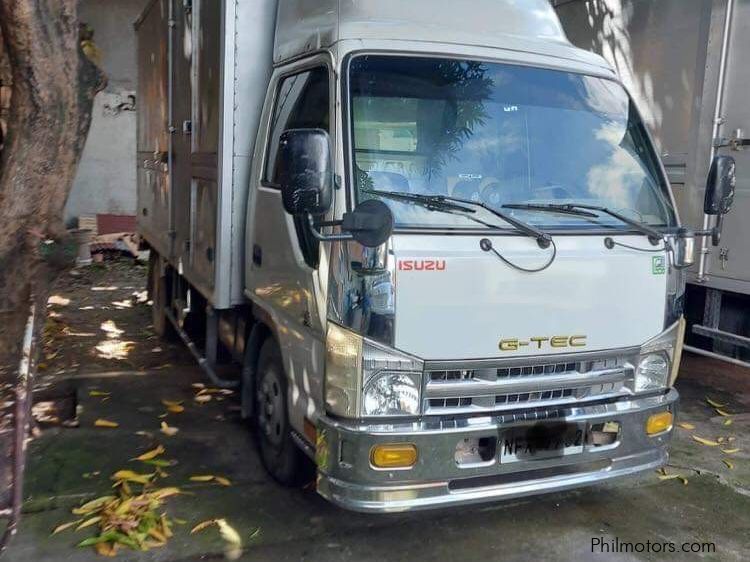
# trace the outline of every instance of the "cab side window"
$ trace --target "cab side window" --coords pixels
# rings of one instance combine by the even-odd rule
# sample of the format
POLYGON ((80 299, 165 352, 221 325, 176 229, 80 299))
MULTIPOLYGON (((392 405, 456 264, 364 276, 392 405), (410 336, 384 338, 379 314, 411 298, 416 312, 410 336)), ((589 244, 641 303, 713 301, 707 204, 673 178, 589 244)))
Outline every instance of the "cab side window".
POLYGON ((278 188, 278 153, 280 136, 286 131, 291 129, 310 128, 322 129, 330 133, 330 97, 329 74, 328 69, 324 67, 319 67, 287 77, 280 82, 271 124, 264 178, 264 184, 278 188))
MULTIPOLYGON (((279 141, 284 132, 291 129, 307 129, 311 128, 322 129, 330 133, 330 83, 329 72, 326 67, 317 67, 282 79, 279 85, 268 138, 266 163, 262 183, 268 187, 279 188, 278 177, 279 173, 278 162, 279 141)), ((295 216, 294 223, 301 251, 308 266, 315 269, 319 262, 319 243, 311 234, 305 218, 295 216)))

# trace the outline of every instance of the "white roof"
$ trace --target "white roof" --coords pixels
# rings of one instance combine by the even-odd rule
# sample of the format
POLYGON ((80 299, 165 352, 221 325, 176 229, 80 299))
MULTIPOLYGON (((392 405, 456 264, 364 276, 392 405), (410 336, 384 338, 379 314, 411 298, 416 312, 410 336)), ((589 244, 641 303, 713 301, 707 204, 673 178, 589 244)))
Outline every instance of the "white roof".
POLYGON ((329 47, 341 39, 420 41, 522 50, 570 59, 599 66, 606 66, 600 57, 573 47, 568 41, 556 14, 548 0, 279 0, 279 7, 275 40, 274 59, 276 63, 319 49, 329 47))

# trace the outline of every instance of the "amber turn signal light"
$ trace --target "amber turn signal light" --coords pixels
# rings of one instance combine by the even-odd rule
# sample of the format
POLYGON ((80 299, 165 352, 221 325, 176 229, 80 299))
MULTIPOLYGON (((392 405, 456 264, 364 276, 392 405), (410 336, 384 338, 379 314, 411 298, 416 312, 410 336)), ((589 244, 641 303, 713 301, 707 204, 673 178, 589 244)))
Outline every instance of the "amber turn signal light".
POLYGON ((418 457, 417 449, 415 445, 407 443, 399 444, 382 444, 374 446, 371 451, 370 458, 371 463, 374 467, 384 469, 409 468, 415 465, 418 457))
POLYGON ((673 427, 673 414, 669 411, 651 415, 648 419, 646 425, 646 431, 649 436, 654 435, 668 431, 673 427))

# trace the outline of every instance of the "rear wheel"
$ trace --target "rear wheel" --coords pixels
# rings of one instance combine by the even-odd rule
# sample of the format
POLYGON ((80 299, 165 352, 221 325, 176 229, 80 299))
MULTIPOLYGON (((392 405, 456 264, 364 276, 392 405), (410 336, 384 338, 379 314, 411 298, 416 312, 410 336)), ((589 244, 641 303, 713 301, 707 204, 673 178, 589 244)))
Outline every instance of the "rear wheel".
POLYGON ((302 486, 312 481, 314 474, 314 465, 295 443, 292 437, 292 431, 289 421, 287 402, 287 386, 279 349, 275 342, 270 338, 263 344, 259 357, 257 375, 255 419, 257 432, 257 438, 263 464, 274 479, 286 486, 302 486))
POLYGON ((168 304, 168 294, 166 282, 166 277, 161 275, 161 268, 159 262, 160 256, 153 250, 151 250, 149 261, 149 295, 152 302, 151 308, 152 324, 154 332, 157 336, 168 340, 174 336, 174 329, 166 315, 166 311, 168 304))

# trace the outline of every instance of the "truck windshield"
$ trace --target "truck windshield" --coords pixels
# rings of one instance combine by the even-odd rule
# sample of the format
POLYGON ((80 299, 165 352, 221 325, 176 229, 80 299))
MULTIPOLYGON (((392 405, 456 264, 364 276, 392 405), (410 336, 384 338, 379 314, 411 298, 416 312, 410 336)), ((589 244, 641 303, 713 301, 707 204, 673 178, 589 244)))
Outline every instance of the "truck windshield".
MULTIPOLYGON (((350 75, 354 181, 358 202, 376 196, 373 191, 449 196, 483 202, 496 209, 513 204, 586 204, 609 208, 656 228, 673 226, 676 221, 666 183, 643 125, 626 91, 612 80, 561 71, 476 61, 375 55, 362 55, 351 60, 350 75)), ((456 214, 442 213, 395 198, 380 197, 392 208, 398 226, 416 228, 477 228, 477 223, 456 214)), ((542 228, 629 228, 611 216, 541 212, 531 207, 505 211, 542 228)), ((488 221, 504 226, 485 212, 488 221)))

